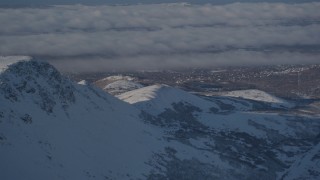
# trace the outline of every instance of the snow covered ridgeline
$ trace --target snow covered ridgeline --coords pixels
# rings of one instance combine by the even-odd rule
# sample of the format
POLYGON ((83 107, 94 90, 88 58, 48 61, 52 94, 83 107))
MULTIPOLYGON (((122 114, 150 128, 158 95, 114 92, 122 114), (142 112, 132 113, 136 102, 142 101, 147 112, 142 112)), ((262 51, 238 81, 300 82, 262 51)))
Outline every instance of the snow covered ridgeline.
POLYGON ((213 107, 219 108, 218 106, 210 102, 181 90, 176 88, 171 87, 166 85, 154 85, 146 87, 124 93, 116 97, 136 106, 150 113, 156 114, 161 112, 165 110, 166 108, 171 107, 172 103, 177 102, 175 103, 182 102, 186 102, 192 105, 199 107, 203 109, 209 109, 213 107))
POLYGON ((139 111, 135 108, 102 91, 91 86, 77 84, 66 79, 53 67, 47 63, 32 61, 14 63, 0 73, 0 170, 1 168, 0 179, 88 179, 92 178, 101 179, 109 178, 114 179, 141 179, 148 175, 153 168, 151 164, 145 164, 151 160, 154 152, 160 152, 164 148, 161 142, 153 137, 157 132, 144 125, 138 117, 139 111))
POLYGON ((293 104, 288 102, 285 100, 269 94, 263 91, 255 89, 251 89, 247 90, 241 90, 226 92, 222 94, 222 96, 235 97, 246 99, 263 102, 272 104, 273 106, 292 107, 293 107, 293 104))
MULTIPOLYGON (((219 97, 215 99, 207 100, 179 89, 164 85, 153 85, 128 92, 117 96, 120 99, 132 104, 143 111, 156 117, 155 119, 148 119, 153 121, 150 123, 167 126, 169 122, 178 124, 186 120, 194 119, 193 121, 188 123, 196 122, 222 132, 227 129, 229 131, 239 131, 244 132, 256 137, 263 138, 272 138, 269 140, 275 140, 280 136, 286 136, 295 137, 302 134, 308 134, 311 129, 315 130, 319 128, 319 121, 309 121, 315 123, 315 129, 309 126, 307 122, 302 122, 309 117, 286 114, 274 111, 271 113, 264 112, 248 111, 242 107, 252 108, 254 102, 242 100, 238 101, 227 98, 219 97), (306 128, 301 129, 296 127, 298 122, 306 128), (276 131, 273 136, 267 135, 272 131, 276 131), (304 130, 311 128, 307 131, 304 130)), ((310 134, 317 134, 317 131, 314 131, 310 134)))
MULTIPOLYGON (((247 170, 253 176, 247 176, 243 179, 277 179, 282 177, 285 179, 292 179, 291 170, 286 168, 299 163, 301 157, 306 156, 311 150, 315 148, 313 142, 318 142, 317 137, 320 127, 320 123, 317 117, 311 117, 273 113, 244 112, 236 110, 242 108, 234 107, 240 105, 251 105, 252 101, 247 101, 244 99, 240 101, 230 101, 230 98, 226 98, 220 97, 216 100, 208 101, 178 89, 164 85, 153 85, 122 94, 117 97, 135 106, 143 111, 141 117, 147 122, 167 129, 167 134, 172 135, 174 139, 178 139, 183 142, 187 141, 195 146, 205 148, 219 154, 221 158, 231 163, 238 164, 241 168, 242 173, 247 170), (248 164, 254 168, 249 170, 248 164), (202 137, 209 136, 210 140, 202 137), (194 137, 198 141, 191 141, 194 137), (249 163, 245 165, 242 163, 249 163), (149 112, 152 116, 148 115, 149 112)), ((305 169, 294 173, 296 178, 303 177, 308 177, 316 180, 319 175, 312 175, 305 173, 311 169, 315 174, 320 172, 309 165, 304 165, 305 169)), ((312 162, 309 157, 304 164, 308 164, 320 163, 320 159, 315 159, 312 162)), ((280 103, 274 99, 263 99, 254 99, 256 100, 268 100, 268 103, 280 103)))
POLYGON ((21 60, 27 61, 33 58, 29 57, 30 56, 0 56, 0 72, 8 67, 8 65, 15 63, 19 61, 23 61, 21 60))
MULTIPOLYGON (((278 130, 280 134, 295 136, 296 134, 303 133, 304 130, 301 131, 291 126, 292 122, 288 119, 295 118, 293 114, 293 116, 282 114, 251 111, 247 110, 253 107, 255 102, 243 100, 245 99, 237 100, 227 98, 219 97, 208 100, 176 88, 165 85, 154 85, 127 92, 117 96, 118 98, 131 104, 143 111, 158 117, 161 119, 169 119, 174 115, 171 113, 175 113, 177 120, 186 119, 190 118, 210 127, 219 130, 223 130, 227 127, 229 130, 242 131, 256 136, 265 137, 267 129, 278 130), (265 127, 266 128, 259 128, 258 125, 265 127), (184 117, 187 113, 190 117, 184 117), (172 116, 168 116, 170 113, 172 116)), ((269 103, 286 103, 280 99, 259 91, 253 91, 256 92, 262 93, 263 96, 254 99, 264 102, 266 101, 269 103)), ((251 93, 246 97, 250 100, 254 98, 251 93)), ((269 105, 264 107, 269 109, 269 105)), ((238 98, 242 94, 238 94, 238 98)))
POLYGON ((115 75, 117 76, 109 76, 100 80, 96 81, 94 84, 102 89, 107 92, 113 95, 119 95, 119 94, 133 90, 144 87, 142 84, 135 82, 136 78, 129 76, 115 75))
POLYGON ((126 80, 118 80, 106 85, 103 89, 104 90, 111 94, 115 95, 119 95, 119 94, 144 87, 144 86, 138 83, 132 81, 126 80))
POLYGON ((285 100, 274 96, 262 91, 253 89, 254 90, 246 90, 225 92, 220 96, 208 96, 202 97, 195 95, 189 93, 182 90, 165 85, 153 85, 151 86, 145 87, 117 95, 118 98, 143 109, 149 112, 156 109, 158 110, 158 113, 169 107, 174 103, 183 102, 196 106, 204 110, 209 111, 215 111, 216 113, 224 111, 224 112, 229 111, 244 111, 253 110, 256 108, 253 106, 263 106, 259 109, 282 108, 289 108, 293 107, 293 104, 288 102, 285 100))
POLYGON ((109 76, 99 81, 106 81, 104 80, 112 81, 116 81, 123 80, 132 81, 136 78, 130 76, 116 75, 112 76, 109 76))
POLYGON ((305 173, 292 174, 289 167, 301 160, 307 164, 311 156, 301 159, 307 152, 313 152, 315 137, 320 129, 318 120, 311 117, 280 116, 276 114, 240 112, 231 111, 226 113, 222 104, 205 100, 178 89, 163 85, 159 85, 142 88, 126 93, 132 96, 125 96, 132 101, 133 106, 85 83, 76 84, 61 76, 57 70, 47 63, 30 61, 13 64, 0 74, 0 166, 1 170, 0 179, 160 179, 240 179, 276 179, 287 173, 289 177, 305 177, 305 173))

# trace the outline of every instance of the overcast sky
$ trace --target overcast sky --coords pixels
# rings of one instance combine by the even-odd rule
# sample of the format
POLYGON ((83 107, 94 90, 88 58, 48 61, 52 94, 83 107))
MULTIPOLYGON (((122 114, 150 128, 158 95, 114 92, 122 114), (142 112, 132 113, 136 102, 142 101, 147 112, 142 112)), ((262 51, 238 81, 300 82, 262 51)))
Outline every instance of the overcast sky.
POLYGON ((315 2, 318 0, 1 0, 0 5, 51 5, 72 4, 90 4, 92 5, 97 4, 101 5, 102 4, 131 4, 144 3, 142 4, 151 3, 166 3, 185 2, 201 4, 207 3, 216 4, 223 4, 235 2, 274 2, 295 3, 315 2))
POLYGON ((320 63, 320 3, 315 2, 294 4, 290 3, 257 3, 207 4, 188 5, 180 4, 158 4, 119 6, 93 6, 77 5, 42 7, 16 8, 0 8, 0 56, 17 55, 25 55, 49 61, 62 70, 69 71, 100 71, 120 68, 131 69, 144 69, 204 67, 213 67, 223 65, 256 65, 277 64, 320 63))

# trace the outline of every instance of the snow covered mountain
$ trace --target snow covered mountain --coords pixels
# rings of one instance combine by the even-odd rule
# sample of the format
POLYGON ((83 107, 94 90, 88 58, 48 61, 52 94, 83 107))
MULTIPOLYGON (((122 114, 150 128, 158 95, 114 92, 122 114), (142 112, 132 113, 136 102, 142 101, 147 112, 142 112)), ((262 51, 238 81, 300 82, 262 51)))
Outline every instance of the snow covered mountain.
POLYGON ((61 76, 59 72, 47 63, 32 61, 27 62, 19 62, 10 66, 0 73, 0 166, 1 170, 0 179, 88 179, 92 178, 101 179, 112 178, 110 179, 143 178, 151 172, 153 166, 147 165, 153 155, 153 151, 157 152, 162 148, 160 143, 151 135, 158 132, 153 130, 142 123, 138 116, 139 111, 133 107, 94 87, 76 84, 61 76))
MULTIPOLYGON (((231 170, 236 174, 238 173, 243 175, 241 179, 279 179, 281 174, 286 171, 291 171, 289 167, 296 163, 296 161, 307 154, 314 149, 314 142, 319 132, 320 124, 319 117, 315 117, 295 115, 291 113, 286 109, 280 110, 275 107, 276 112, 261 111, 263 103, 260 104, 259 111, 255 111, 256 102, 250 100, 226 98, 221 97, 206 99, 206 100, 178 89, 164 85, 155 85, 128 92, 117 97, 132 104, 144 112, 141 116, 145 121, 160 127, 167 129, 167 134, 170 134, 172 139, 178 139, 198 148, 205 149, 215 155, 228 162, 230 166, 234 166, 239 168, 231 170), (247 107, 244 112, 244 107, 247 107)), ((215 168, 221 166, 220 163, 212 162, 215 168)), ((273 106, 264 106, 268 111, 273 106)), ((225 172, 231 169, 226 168, 221 171, 225 172)), ((319 159, 315 159, 315 163, 320 163, 319 159)), ((314 176, 307 176, 311 178, 314 176)))
POLYGON ((255 111, 251 101, 221 97, 205 99, 166 85, 156 85, 142 88, 119 95, 124 102, 86 83, 77 84, 64 77, 48 63, 33 61, 22 61, 8 66, 0 72, 0 179, 273 179, 306 177, 312 179, 317 179, 319 175, 315 165, 319 165, 319 136, 320 126, 319 117, 299 115, 288 112, 290 110, 271 111, 255 111), (298 168, 304 168, 299 173, 295 173, 298 168))

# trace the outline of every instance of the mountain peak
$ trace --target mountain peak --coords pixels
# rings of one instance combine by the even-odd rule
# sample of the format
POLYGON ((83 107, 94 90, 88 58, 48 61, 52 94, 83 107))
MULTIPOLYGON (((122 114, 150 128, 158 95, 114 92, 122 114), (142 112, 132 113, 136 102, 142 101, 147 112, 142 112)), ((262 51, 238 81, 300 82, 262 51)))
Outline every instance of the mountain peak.
POLYGON ((32 60, 28 61, 20 61, 13 64, 7 66, 7 68, 0 73, 0 94, 4 95, 4 97, 12 102, 19 101, 23 99, 31 99, 35 102, 40 105, 42 109, 48 112, 52 112, 53 107, 58 103, 64 106, 74 101, 74 97, 73 93, 74 87, 73 83, 67 79, 61 76, 58 70, 56 70, 53 66, 46 62, 32 60))
POLYGON ((46 62, 44 62, 33 60, 24 60, 8 65, 7 68, 0 74, 4 74, 9 73, 14 74, 18 76, 28 76, 33 75, 40 76, 38 75, 50 77, 54 76, 57 78, 59 78, 60 74, 53 66, 46 62))
POLYGON ((8 68, 8 66, 17 62, 22 61, 28 61, 32 59, 31 57, 27 56, 0 56, 0 72, 8 68))

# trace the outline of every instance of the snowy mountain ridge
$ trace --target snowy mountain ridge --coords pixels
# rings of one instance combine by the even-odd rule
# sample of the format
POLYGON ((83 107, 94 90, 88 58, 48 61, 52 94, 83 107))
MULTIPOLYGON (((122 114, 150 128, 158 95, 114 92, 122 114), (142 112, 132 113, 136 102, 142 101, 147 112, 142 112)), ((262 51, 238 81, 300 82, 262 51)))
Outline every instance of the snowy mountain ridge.
POLYGON ((119 75, 115 75, 113 76, 109 76, 98 81, 107 81, 105 80, 112 81, 125 80, 130 81, 134 80, 134 77, 128 76, 119 75))
POLYGON ((271 103, 275 106, 291 107, 294 105, 280 98, 274 96, 263 91, 255 89, 250 89, 248 90, 240 90, 227 92, 222 94, 223 96, 234 97, 242 98, 247 99, 264 102, 271 103))
POLYGON ((214 107, 218 108, 218 106, 210 102, 198 97, 176 88, 165 85, 154 85, 142 88, 127 92, 117 96, 118 98, 136 106, 138 106, 151 114, 155 110, 156 110, 155 114, 160 112, 166 108, 171 106, 171 104, 175 102, 177 103, 182 102, 186 103, 209 110, 209 108, 214 107), (156 108, 152 107, 155 106, 156 108))
MULTIPOLYGON (((192 145, 201 145, 202 148, 208 148, 215 152, 222 150, 224 155, 219 154, 221 159, 227 158, 230 163, 240 163, 229 159, 231 156, 243 162, 239 166, 243 169, 250 168, 243 164, 244 161, 256 168, 247 171, 256 175, 248 176, 243 179, 254 179, 258 177, 264 179, 279 179, 286 168, 294 164, 299 163, 301 157, 309 156, 309 151, 314 152, 314 146, 313 142, 317 135, 319 130, 319 119, 301 116, 297 116, 286 113, 276 113, 260 112, 262 108, 277 110, 279 108, 268 104, 260 103, 253 101, 248 101, 241 99, 217 97, 206 100, 178 89, 164 85, 154 85, 128 92, 117 97, 135 106, 144 112, 151 113, 153 117, 147 114, 140 115, 147 122, 167 129, 167 133, 172 135, 174 139, 182 139, 187 138, 192 145), (203 144, 190 140, 193 138, 203 138, 203 134, 210 134, 210 142, 207 138, 201 140, 203 144), (247 106, 251 111, 241 111, 242 106, 247 106), (256 157, 264 159, 258 165, 256 157), (242 137, 244 141, 234 138, 234 136, 242 137), (263 173, 263 169, 268 170, 266 175, 263 173), (310 139, 305 141, 301 139, 310 139), (223 148, 232 148, 227 150, 223 148), (254 110, 258 107, 258 111, 254 110), (267 154, 271 152, 273 155, 267 154)), ((320 172, 312 167, 311 163, 320 163, 319 158, 313 162, 308 159, 300 161, 308 162, 303 165, 305 170, 287 170, 288 174, 295 172, 289 179, 298 179, 305 176, 315 180, 318 175, 314 176, 306 174, 307 170, 312 170, 316 173, 320 172)), ((218 166, 220 164, 212 163, 218 166)))
POLYGON ((0 166, 1 170, 0 179, 258 179, 298 179, 302 178, 317 179, 320 173, 315 166, 319 164, 318 151, 318 143, 320 124, 318 117, 290 114, 285 111, 267 112, 255 111, 253 102, 242 99, 220 97, 207 99, 196 96, 179 89, 165 85, 154 85, 127 92, 118 96, 122 101, 89 84, 83 83, 77 84, 64 77, 48 63, 35 61, 23 61, 8 66, 0 75, 0 166), (241 111, 240 105, 249 109, 248 111, 241 111))
POLYGON ((159 151, 162 147, 150 134, 158 132, 144 125, 138 118, 139 111, 133 107, 94 87, 78 85, 63 77, 57 70, 47 63, 34 61, 24 61, 11 65, 4 71, 0 73, 0 149, 1 167, 0 179, 86 179, 94 177, 101 179, 109 178, 116 179, 127 177, 135 179, 144 177, 143 174, 148 174, 152 167, 144 164, 153 156, 152 151, 159 151), (131 153, 127 152, 129 148, 131 153))
POLYGON ((133 90, 138 89, 144 87, 144 86, 138 83, 132 81, 126 80, 118 80, 106 85, 103 89, 104 90, 113 95, 117 95, 133 90))

